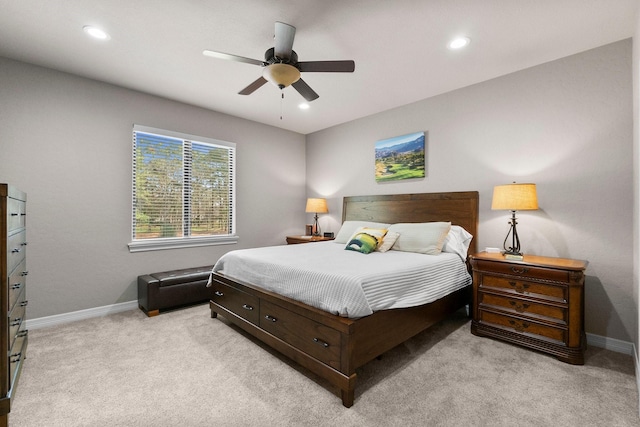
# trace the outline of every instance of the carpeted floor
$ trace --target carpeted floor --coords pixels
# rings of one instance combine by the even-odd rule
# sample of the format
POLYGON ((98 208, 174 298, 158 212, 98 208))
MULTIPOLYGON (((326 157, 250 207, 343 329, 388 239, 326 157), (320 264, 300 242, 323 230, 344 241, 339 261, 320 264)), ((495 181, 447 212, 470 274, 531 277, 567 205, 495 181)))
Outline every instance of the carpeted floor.
POLYGON ((597 348, 588 348, 585 366, 570 366, 552 357, 490 339, 475 337, 469 331, 469 319, 461 312, 359 369, 355 403, 351 409, 343 408, 337 392, 321 380, 258 343, 220 317, 211 320, 207 304, 148 317, 137 310, 30 332, 28 354, 9 418, 11 427, 130 426, 457 426, 639 426, 636 382, 632 357, 597 348))

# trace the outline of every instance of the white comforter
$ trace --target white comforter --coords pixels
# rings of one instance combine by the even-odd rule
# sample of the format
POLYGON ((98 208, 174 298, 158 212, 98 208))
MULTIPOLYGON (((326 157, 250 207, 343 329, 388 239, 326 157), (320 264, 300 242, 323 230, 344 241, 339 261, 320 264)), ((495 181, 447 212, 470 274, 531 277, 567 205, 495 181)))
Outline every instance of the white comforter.
POLYGON ((231 278, 241 280, 343 317, 356 318, 366 316, 378 310, 408 307, 432 302, 454 291, 471 284, 471 279, 464 264, 458 255, 444 252, 438 255, 428 255, 390 250, 384 253, 376 252, 367 255, 352 251, 344 250, 344 245, 333 242, 316 242, 308 244, 288 245, 231 251, 220 258, 213 268, 213 272, 219 272, 231 278))

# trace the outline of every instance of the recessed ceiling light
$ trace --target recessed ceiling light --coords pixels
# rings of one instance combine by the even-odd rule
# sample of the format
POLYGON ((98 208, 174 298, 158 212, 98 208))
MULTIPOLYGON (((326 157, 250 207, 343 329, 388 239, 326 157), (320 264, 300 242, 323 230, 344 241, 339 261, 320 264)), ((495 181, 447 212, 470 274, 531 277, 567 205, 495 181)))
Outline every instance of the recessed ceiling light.
POLYGON ((471 39, 467 37, 458 37, 454 39, 447 46, 451 49, 458 49, 462 48, 466 46, 470 43, 471 39))
POLYGON ((83 26, 83 30, 88 34, 93 37, 97 39, 106 40, 108 40, 110 37, 106 32, 96 27, 86 25, 88 26, 83 26))
POLYGON ((298 105, 299 108, 303 110, 309 109, 310 108, 309 104, 305 103, 302 103, 298 105))

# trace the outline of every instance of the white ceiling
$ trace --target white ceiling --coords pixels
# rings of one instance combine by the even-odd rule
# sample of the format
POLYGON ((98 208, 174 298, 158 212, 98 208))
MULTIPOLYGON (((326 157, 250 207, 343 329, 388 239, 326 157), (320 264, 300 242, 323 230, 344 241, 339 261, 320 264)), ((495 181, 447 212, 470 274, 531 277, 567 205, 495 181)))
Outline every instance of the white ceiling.
POLYGON ((63 0, 0 0, 0 55, 114 84, 305 134, 616 41, 633 36, 636 19, 637 0, 229 0, 63 0), (272 47, 275 20, 297 26, 294 48, 301 61, 353 59, 356 64, 355 73, 303 73, 303 79, 321 96, 304 111, 297 107, 304 99, 292 88, 285 88, 283 101, 279 89, 269 83, 247 97, 236 93, 260 76, 262 69, 258 66, 202 56, 204 48, 262 60, 265 50, 272 47), (112 36, 107 42, 91 39, 81 29, 86 25, 96 25, 112 36), (463 51, 451 51, 445 45, 458 34, 472 38, 471 44, 463 51))

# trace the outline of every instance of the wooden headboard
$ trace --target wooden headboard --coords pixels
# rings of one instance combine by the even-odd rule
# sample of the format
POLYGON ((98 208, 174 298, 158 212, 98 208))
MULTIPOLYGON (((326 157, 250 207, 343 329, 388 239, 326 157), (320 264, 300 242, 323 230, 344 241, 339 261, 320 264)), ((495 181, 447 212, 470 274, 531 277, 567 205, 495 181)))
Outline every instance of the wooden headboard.
POLYGON ((479 194, 476 190, 467 192, 448 192, 387 195, 355 196, 344 197, 343 202, 342 221, 349 220, 372 221, 387 223, 410 223, 440 221, 449 221, 454 225, 461 226, 474 236, 469 248, 469 254, 477 252, 478 213, 479 209, 479 194))

